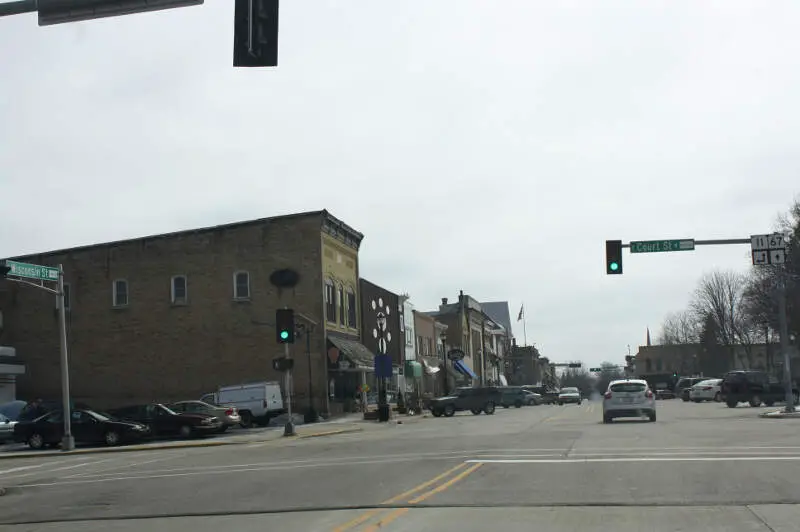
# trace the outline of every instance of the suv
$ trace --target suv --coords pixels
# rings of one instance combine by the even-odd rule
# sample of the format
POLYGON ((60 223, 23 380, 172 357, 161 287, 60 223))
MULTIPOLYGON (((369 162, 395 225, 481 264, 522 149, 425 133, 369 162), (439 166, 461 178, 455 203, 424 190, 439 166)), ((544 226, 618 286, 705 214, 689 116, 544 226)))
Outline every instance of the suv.
POLYGON ((458 411, 468 410, 477 416, 482 411, 489 415, 494 414, 496 405, 502 403, 502 394, 498 387, 467 387, 463 388, 459 388, 451 395, 432 399, 430 403, 430 407, 432 414, 436 417, 444 416, 451 417, 458 411))
POLYGON ((683 377, 685 378, 680 378, 675 386, 675 394, 682 399, 682 401, 686 402, 690 401, 690 396, 689 394, 691 387, 700 382, 710 379, 711 377, 683 377))
POLYGON ((638 417, 647 416, 651 422, 656 422, 656 403, 654 395, 650 389, 647 381, 639 379, 624 379, 611 382, 604 396, 603 405, 603 423, 610 423, 615 417, 638 417))
MULTIPOLYGON (((721 399, 731 408, 735 408, 739 402, 747 402, 753 407, 758 407, 763 403, 769 406, 785 401, 785 387, 773 377, 762 371, 736 370, 725 374, 720 385, 721 399)), ((792 386, 792 391, 795 404, 799 401, 797 387, 792 386)))

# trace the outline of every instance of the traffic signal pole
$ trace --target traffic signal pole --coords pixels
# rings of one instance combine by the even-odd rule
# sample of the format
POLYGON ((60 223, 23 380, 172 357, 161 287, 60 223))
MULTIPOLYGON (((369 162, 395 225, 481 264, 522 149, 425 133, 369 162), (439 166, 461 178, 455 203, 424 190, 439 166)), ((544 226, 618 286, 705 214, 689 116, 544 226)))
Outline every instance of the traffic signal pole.
MULTIPOLYGON (((287 395, 287 407, 288 419, 285 426, 284 436, 292 436, 296 435, 292 415, 292 369, 288 369, 285 373, 285 387, 287 395)), ((290 356, 289 344, 284 342, 284 356, 288 361, 290 356)))
MULTIPOLYGON (((785 262, 786 250, 785 235, 778 233, 754 235, 749 238, 693 240, 695 239, 644 241, 624 243, 620 247, 629 249, 635 254, 648 252, 683 251, 693 250, 694 246, 705 245, 732 245, 751 244, 751 252, 753 259, 753 265, 759 266, 768 265, 775 265, 780 266, 778 277, 777 295, 780 342, 781 350, 783 354, 783 378, 785 390, 785 413, 795 412, 794 397, 792 386, 791 367, 786 296, 786 271, 782 266, 785 262)), ((606 241, 607 251, 606 261, 609 262, 609 243, 620 241, 606 241)))

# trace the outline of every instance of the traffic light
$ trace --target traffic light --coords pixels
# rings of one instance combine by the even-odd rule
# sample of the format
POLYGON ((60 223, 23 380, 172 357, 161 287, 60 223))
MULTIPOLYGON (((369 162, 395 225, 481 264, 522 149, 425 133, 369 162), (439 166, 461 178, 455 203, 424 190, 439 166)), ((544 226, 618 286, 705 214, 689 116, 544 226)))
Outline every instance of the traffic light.
POLYGON ((276 311, 276 339, 279 344, 293 344, 295 340, 295 327, 294 310, 292 309, 283 308, 276 311))
POLYGON ((622 257, 622 240, 606 240, 606 260, 607 274, 623 274, 622 257))
POLYGON ((234 50, 233 67, 277 67, 278 53, 278 22, 279 0, 235 0, 234 29, 234 50))
POLYGON ((582 363, 569 363, 568 366, 570 368, 580 368, 582 367, 582 363))

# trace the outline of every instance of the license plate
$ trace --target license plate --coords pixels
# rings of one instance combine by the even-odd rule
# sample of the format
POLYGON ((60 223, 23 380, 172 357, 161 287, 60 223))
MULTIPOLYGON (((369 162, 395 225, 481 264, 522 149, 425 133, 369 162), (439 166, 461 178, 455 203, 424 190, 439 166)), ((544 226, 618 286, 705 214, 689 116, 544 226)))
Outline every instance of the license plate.
POLYGON ((632 397, 626 397, 622 398, 622 400, 623 403, 632 403, 634 402, 634 398, 632 397))

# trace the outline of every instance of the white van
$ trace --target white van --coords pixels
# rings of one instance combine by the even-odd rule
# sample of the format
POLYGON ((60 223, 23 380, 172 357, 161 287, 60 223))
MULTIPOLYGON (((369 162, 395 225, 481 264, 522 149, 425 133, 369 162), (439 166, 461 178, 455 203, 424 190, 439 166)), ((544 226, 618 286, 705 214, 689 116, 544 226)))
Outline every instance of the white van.
POLYGON ((224 386, 220 387, 217 392, 206 394, 200 400, 213 404, 235 406, 238 410, 241 417, 241 426, 250 427, 255 423, 262 426, 266 426, 271 418, 284 413, 285 409, 280 384, 274 381, 261 382, 224 386))

